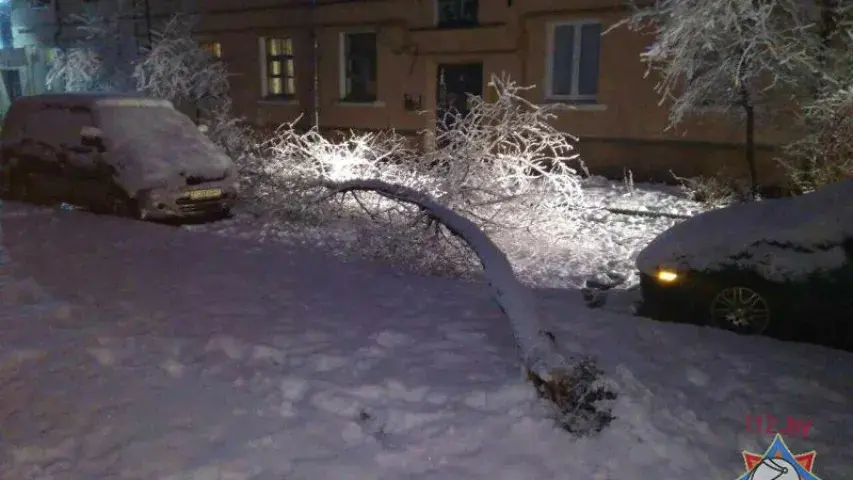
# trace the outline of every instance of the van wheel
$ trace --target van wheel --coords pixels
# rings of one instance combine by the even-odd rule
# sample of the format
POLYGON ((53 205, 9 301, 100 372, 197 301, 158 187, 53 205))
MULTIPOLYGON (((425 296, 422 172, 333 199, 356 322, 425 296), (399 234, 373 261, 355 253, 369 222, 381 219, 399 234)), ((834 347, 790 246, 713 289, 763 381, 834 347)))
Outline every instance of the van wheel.
POLYGON ((139 208, 134 200, 119 192, 112 192, 107 198, 105 211, 102 213, 110 214, 116 216, 138 219, 141 217, 139 208))
POLYGON ((0 198, 16 201, 26 201, 30 199, 30 190, 31 192, 29 177, 25 174, 18 175, 11 172, 5 172, 5 174, 0 185, 0 198))

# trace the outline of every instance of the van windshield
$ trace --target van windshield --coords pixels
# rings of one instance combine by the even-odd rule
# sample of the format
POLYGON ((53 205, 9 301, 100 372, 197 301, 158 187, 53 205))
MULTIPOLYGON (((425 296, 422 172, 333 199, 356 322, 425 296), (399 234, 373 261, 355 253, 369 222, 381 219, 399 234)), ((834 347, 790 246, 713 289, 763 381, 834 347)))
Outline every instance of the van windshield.
POLYGON ((214 143, 209 140, 187 116, 169 106, 131 105, 107 105, 97 105, 95 114, 97 126, 102 130, 104 143, 108 153, 107 159, 121 169, 136 176, 147 177, 158 175, 190 175, 205 178, 217 179, 223 177, 231 161, 214 143))
POLYGON ((209 162, 210 157, 217 154, 217 148, 198 128, 187 116, 170 107, 152 106, 116 106, 108 105, 97 107, 98 126, 103 132, 104 141, 108 149, 131 161, 155 161, 189 165, 209 162))
POLYGON ((185 140, 186 135, 191 134, 196 137, 199 131, 189 118, 170 107, 158 106, 119 106, 107 105, 98 107, 99 127, 104 133, 105 138, 115 145, 134 144, 149 144, 185 140))

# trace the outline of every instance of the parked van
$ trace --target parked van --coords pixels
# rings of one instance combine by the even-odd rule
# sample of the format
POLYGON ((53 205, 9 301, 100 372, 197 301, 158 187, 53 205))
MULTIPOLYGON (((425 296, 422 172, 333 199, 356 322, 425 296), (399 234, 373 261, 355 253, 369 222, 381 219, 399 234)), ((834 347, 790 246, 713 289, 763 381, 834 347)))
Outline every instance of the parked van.
POLYGON ((239 188, 237 171, 231 159, 204 135, 188 117, 176 110, 169 101, 124 94, 70 93, 18 97, 6 114, 0 134, 0 198, 47 204, 66 203, 96 212, 145 219, 165 219, 227 214, 236 200, 239 188))

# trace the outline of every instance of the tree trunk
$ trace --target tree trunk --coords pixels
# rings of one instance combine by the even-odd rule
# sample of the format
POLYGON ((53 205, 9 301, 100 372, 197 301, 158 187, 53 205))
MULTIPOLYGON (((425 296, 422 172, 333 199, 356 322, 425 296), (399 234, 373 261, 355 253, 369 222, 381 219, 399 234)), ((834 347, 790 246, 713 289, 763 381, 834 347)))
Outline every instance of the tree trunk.
POLYGON ((339 183, 329 182, 325 186, 333 191, 332 195, 354 191, 370 191, 394 200, 418 206, 443 225, 452 233, 466 242, 479 258, 484 269, 484 273, 497 303, 510 322, 519 351, 522 363, 528 372, 547 382, 555 371, 567 368, 569 364, 563 356, 557 352, 555 343, 547 331, 542 328, 532 291, 518 281, 508 260, 501 250, 472 222, 438 203, 426 195, 415 190, 374 180, 356 180, 339 183))
POLYGON ((755 134, 755 112, 747 89, 743 85, 741 89, 742 105, 745 111, 746 118, 745 127, 745 159, 749 169, 750 179, 750 189, 753 200, 758 199, 760 192, 756 162, 756 149, 754 136, 755 134))
POLYGON ((577 436, 599 432, 615 418, 611 413, 611 403, 618 395, 610 386, 600 381, 602 373, 591 358, 576 359, 570 364, 558 350, 552 333, 543 330, 532 291, 518 281, 506 256, 473 222, 438 203, 428 195, 406 187, 388 184, 377 180, 355 180, 346 182, 324 182, 324 186, 332 190, 330 197, 342 193, 356 191, 370 191, 393 200, 418 206, 429 216, 465 242, 479 257, 494 298, 509 321, 514 335, 526 379, 531 382, 540 397, 549 402, 554 410, 556 423, 563 429, 577 436))
POLYGON ((745 147, 746 149, 745 156, 750 172, 751 188, 751 192, 754 200, 759 197, 759 186, 755 155, 756 151, 754 136, 755 122, 755 115, 753 106, 746 106, 746 143, 745 147))

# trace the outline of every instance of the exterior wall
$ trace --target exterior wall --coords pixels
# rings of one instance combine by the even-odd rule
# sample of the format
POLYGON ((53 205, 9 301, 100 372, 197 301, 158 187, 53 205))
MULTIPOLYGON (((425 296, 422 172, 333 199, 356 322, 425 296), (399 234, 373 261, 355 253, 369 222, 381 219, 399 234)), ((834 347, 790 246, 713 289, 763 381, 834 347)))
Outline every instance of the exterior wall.
MULTIPOLYGON (((316 0, 314 9, 306 0, 243 0, 238 7, 228 0, 197 0, 202 19, 199 36, 222 43, 223 59, 235 75, 232 85, 237 112, 259 126, 273 126, 302 117, 310 125, 314 111, 314 55, 311 36, 315 34, 318 46, 317 62, 319 127, 326 129, 394 129, 413 133, 434 124, 434 113, 421 114, 404 110, 404 95, 420 96, 425 110, 436 108, 436 66, 446 63, 483 62, 485 82, 492 73, 506 72, 523 85, 537 85, 529 94, 530 101, 545 102, 549 23, 568 20, 598 19, 605 29, 624 16, 619 0, 479 0, 479 24, 476 28, 436 29, 434 0, 316 0), (378 100, 370 105, 341 103, 341 33, 368 29, 378 33, 378 100), (289 101, 264 100, 262 93, 260 36, 287 36, 294 39, 297 82, 297 97, 289 101)), ((742 128, 712 112, 692 118, 674 130, 667 130, 667 108, 659 104, 653 78, 644 79, 645 67, 638 58, 646 42, 638 35, 621 28, 605 35, 601 42, 598 104, 580 105, 555 119, 556 127, 581 137, 580 151, 592 170, 616 175, 630 168, 636 179, 669 178, 670 169, 683 176, 700 174, 713 175, 722 164, 732 172, 742 172, 742 128)), ((767 129, 757 133, 762 176, 775 176, 772 147, 782 138, 779 132, 767 129)))

